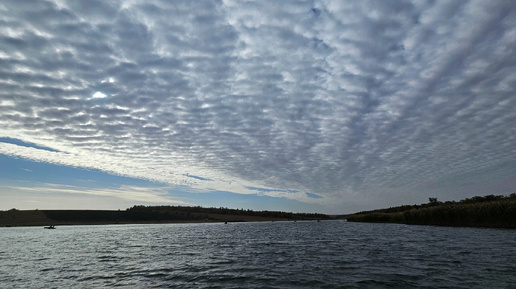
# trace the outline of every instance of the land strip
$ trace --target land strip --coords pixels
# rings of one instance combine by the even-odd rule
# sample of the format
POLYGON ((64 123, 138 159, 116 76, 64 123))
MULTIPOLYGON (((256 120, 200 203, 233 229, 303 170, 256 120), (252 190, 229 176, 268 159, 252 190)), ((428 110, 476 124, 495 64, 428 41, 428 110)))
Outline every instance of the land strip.
POLYGON ((6 211, 0 211, 0 227, 27 226, 41 226, 113 224, 180 223, 225 222, 248 222, 271 221, 304 220, 312 220, 329 219, 330 217, 324 214, 300 213, 295 213, 272 211, 257 211, 238 209, 171 206, 135 206, 126 210, 19 210, 13 209, 6 211))
POLYGON ((496 196, 492 195, 470 198, 459 201, 440 202, 435 198, 430 198, 430 203, 419 205, 409 205, 377 210, 361 212, 345 216, 351 222, 397 223, 421 225, 453 226, 472 227, 509 228, 516 229, 516 194, 512 194, 508 196, 496 196))

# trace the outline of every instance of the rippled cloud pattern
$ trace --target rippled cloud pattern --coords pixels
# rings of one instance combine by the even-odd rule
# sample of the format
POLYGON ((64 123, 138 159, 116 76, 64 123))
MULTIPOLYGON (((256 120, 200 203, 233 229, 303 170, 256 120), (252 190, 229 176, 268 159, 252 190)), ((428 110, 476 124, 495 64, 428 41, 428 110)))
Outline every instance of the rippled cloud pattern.
POLYGON ((0 153, 44 162, 103 170, 110 173, 151 180, 174 186, 185 186, 201 192, 222 191, 245 194, 260 194, 326 205, 330 208, 378 207, 388 204, 426 201, 429 195, 452 199, 479 194, 512 193, 516 185, 516 8, 514 1, 82 1, 56 1, 1 1, 0 9, 0 137, 36 144, 31 148, 11 142, 0 142, 0 153))

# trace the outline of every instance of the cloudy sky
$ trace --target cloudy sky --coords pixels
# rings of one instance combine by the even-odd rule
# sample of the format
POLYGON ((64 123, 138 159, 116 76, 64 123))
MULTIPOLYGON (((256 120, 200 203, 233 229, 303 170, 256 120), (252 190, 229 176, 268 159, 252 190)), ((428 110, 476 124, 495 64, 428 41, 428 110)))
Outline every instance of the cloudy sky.
POLYGON ((508 194, 516 191, 516 10, 514 1, 235 1, 12 1, 0 1, 0 210, 70 208, 124 209, 134 205, 193 205, 270 210, 340 213, 427 202, 429 196, 443 200, 456 200, 477 195, 508 194))

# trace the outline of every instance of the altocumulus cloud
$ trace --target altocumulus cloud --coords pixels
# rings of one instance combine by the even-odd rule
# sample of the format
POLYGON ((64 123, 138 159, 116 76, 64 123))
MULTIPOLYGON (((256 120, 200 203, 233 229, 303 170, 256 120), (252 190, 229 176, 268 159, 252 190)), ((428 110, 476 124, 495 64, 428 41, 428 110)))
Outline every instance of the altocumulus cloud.
POLYGON ((425 201, 429 195, 450 199, 478 194, 512 192, 516 184, 516 41, 516 5, 511 1, 375 1, 145 1, 2 1, 0 7, 0 136, 51 148, 53 151, 0 142, 0 153, 59 164, 100 169, 108 172, 189 187, 202 192, 223 191, 255 195, 259 187, 261 194, 326 205, 330 208, 353 209, 425 201))

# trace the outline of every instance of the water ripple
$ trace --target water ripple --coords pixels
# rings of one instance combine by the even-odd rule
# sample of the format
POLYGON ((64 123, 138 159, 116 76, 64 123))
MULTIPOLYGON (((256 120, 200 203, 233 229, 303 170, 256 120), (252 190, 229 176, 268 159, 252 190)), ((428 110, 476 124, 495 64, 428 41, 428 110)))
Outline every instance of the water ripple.
POLYGON ((0 259, 0 288, 94 288, 98 287, 139 288, 468 288, 515 288, 516 231, 467 228, 452 228, 382 224, 360 224, 337 221, 295 222, 212 224, 127 225, 109 226, 82 226, 62 227, 51 231, 38 228, 0 228, 0 243, 4 245, 0 259))

